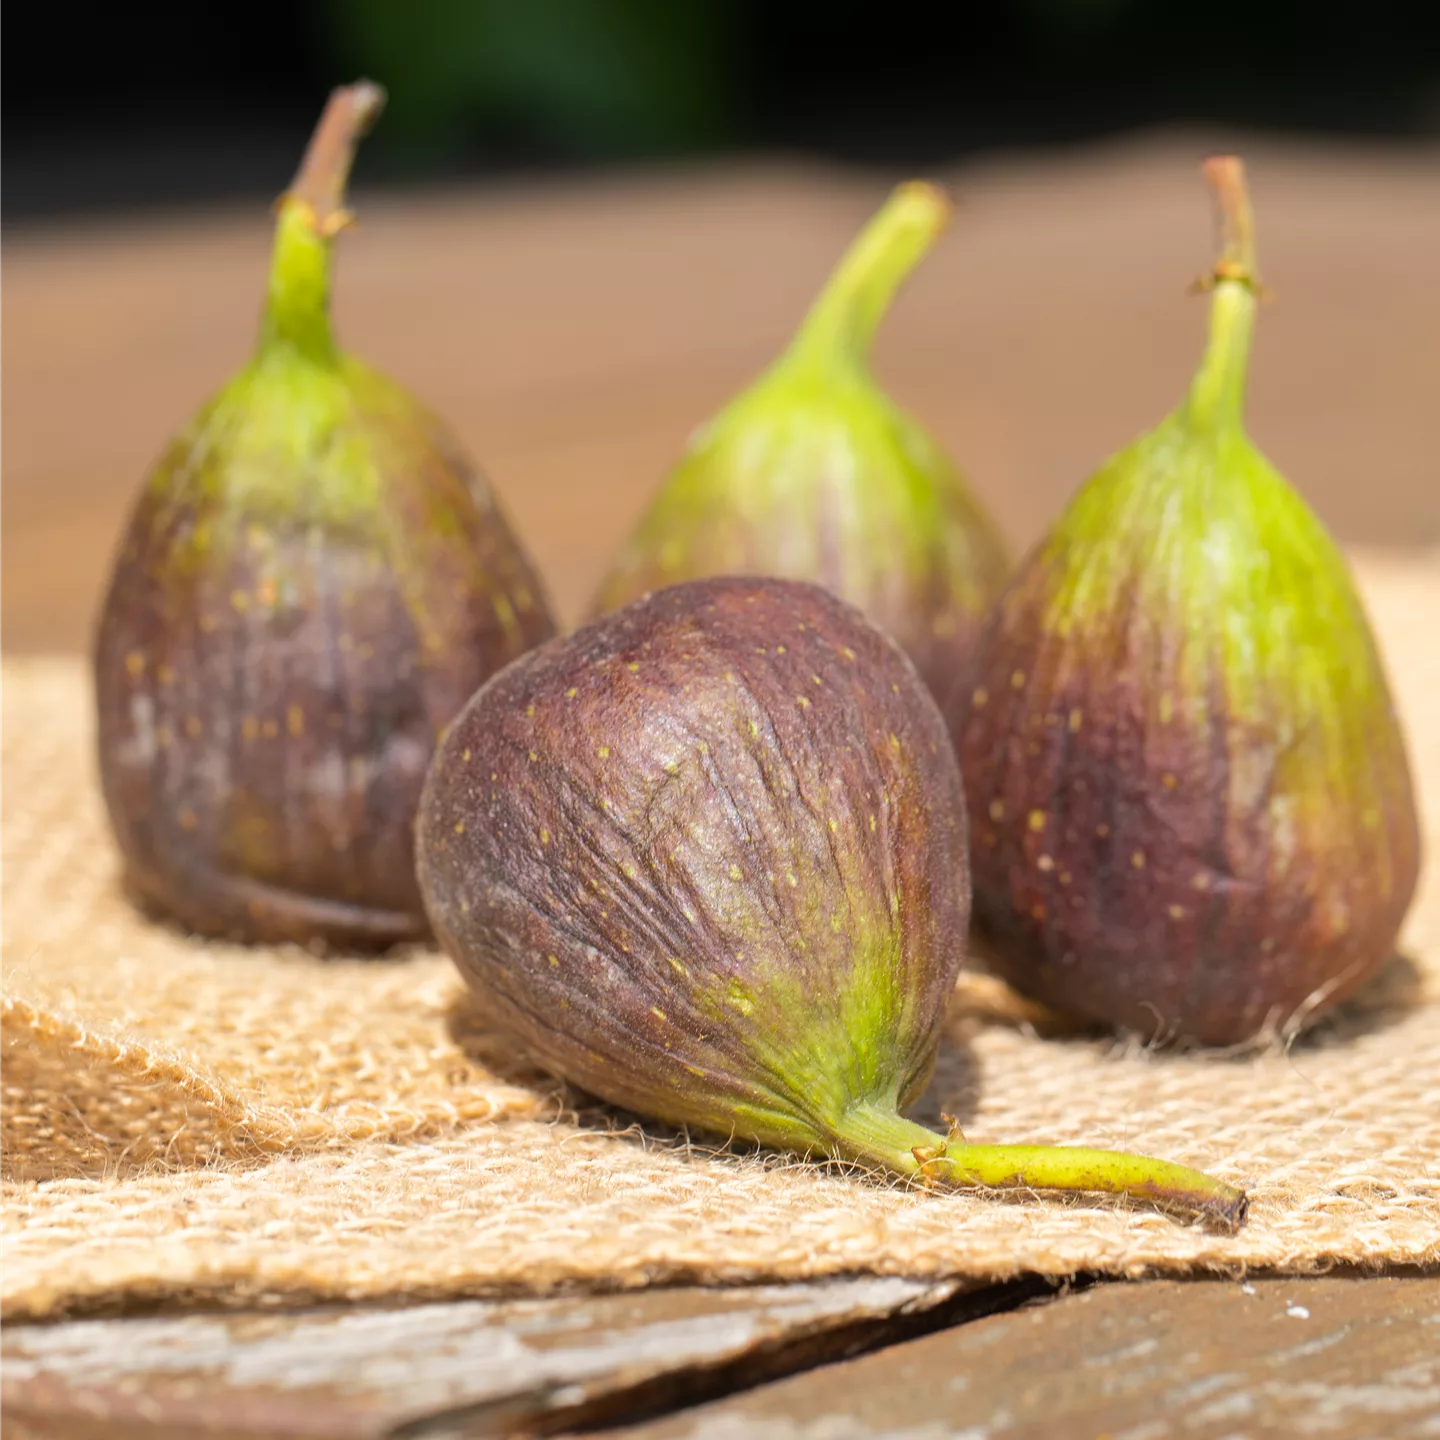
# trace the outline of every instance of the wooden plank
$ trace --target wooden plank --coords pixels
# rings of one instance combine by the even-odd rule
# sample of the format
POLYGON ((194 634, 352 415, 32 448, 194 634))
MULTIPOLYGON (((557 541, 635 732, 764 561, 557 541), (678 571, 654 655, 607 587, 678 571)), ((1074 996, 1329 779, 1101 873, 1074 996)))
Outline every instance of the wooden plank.
MULTIPOLYGON (((336 310, 346 344, 408 384, 444 415, 495 479, 568 618, 578 615, 608 559, 691 431, 775 354, 850 234, 883 195, 891 177, 741 165, 415 198, 360 197, 361 227, 345 239, 336 310)), ((953 232, 906 289, 878 344, 879 373, 953 451, 1015 541, 1027 542, 1097 461, 1176 404, 1199 351, 1205 312, 1183 289, 1210 255, 1208 203, 1195 163, 1212 141, 1182 136, 969 166, 946 178, 964 201, 953 232)), ((215 214, 7 235, 5 289, 3 636, 7 649, 83 648, 124 516, 162 441, 250 351, 269 242, 269 215, 254 207, 215 214)), ((1440 365, 1440 289, 1431 282, 1440 226, 1434 151, 1321 151, 1249 142, 1264 267, 1281 299, 1263 315, 1250 409, 1256 438, 1346 540, 1440 543, 1440 508, 1434 504, 1431 393, 1440 365)))
POLYGON ((882 1436, 918 1440, 1052 1440, 1056 1437, 1109 1436, 1117 1440, 1175 1440, 1223 1436, 1246 1440, 1431 1440, 1440 1433, 1440 1278, 1324 1278, 1311 1280, 1197 1281, 1105 1285, 1040 1306, 993 1316, 649 1423, 609 1432, 612 1440, 867 1440, 882 1436))
POLYGON ((958 1285, 874 1277, 817 1283, 729 1289, 676 1288, 600 1297, 454 1302, 390 1309, 351 1307, 282 1314, 244 1313, 91 1321, 6 1329, 0 1340, 0 1395, 6 1436, 202 1437, 212 1440, 265 1436, 350 1440, 396 1433, 503 1435, 540 1425, 547 1416, 604 1413, 608 1400, 640 1391, 673 1404, 710 1372, 756 1379, 802 1362, 788 1357, 853 1353, 848 1347, 953 1300, 958 1285))

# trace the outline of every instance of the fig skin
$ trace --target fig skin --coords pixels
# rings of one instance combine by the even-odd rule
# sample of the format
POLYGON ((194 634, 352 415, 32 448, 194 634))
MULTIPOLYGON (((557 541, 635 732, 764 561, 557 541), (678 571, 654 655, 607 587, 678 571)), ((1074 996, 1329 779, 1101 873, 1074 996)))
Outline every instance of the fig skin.
POLYGON ((1388 958, 1417 883, 1419 831, 1405 748, 1381 660, 1343 559, 1315 516, 1246 438, 1240 411, 1258 286, 1250 214, 1238 160, 1208 161, 1224 224, 1224 250, 1214 273, 1210 347, 1185 402, 1155 430, 1109 460, 1078 495, 999 601, 977 650, 974 676, 947 707, 972 809, 976 925, 1006 979, 1045 1003, 1148 1036, 1231 1046, 1295 1030, 1352 992, 1388 958))
POLYGON ((903 653, 855 610, 816 586, 780 580, 717 578, 665 589, 514 662, 480 690, 447 733, 430 768, 417 823, 417 865, 433 930, 493 1019, 547 1068, 607 1100, 665 1122, 806 1154, 833 1156, 935 1183, 1124 1192, 1241 1223, 1246 1199, 1231 1187, 1167 1162, 1084 1149, 971 1145, 900 1118, 931 1075, 945 1006, 961 963, 970 907, 963 788, 941 714, 903 653))
POLYGON ((355 142, 381 106, 383 92, 363 82, 334 92, 294 186, 281 201, 269 292, 257 354, 168 447, 140 494, 120 550, 99 621, 94 652, 100 779, 132 894, 197 932, 248 941, 375 949, 428 933, 413 864, 413 815, 437 736, 490 673, 555 632, 540 585, 483 480, 439 420, 402 389, 336 347, 327 321, 330 240, 350 219, 340 202, 355 142))
POLYGON ((969 910, 963 794, 943 724, 901 654, 855 612, 811 586, 720 579, 663 591, 504 670, 463 711, 441 747, 425 790, 418 826, 419 871, 435 933, 498 1018, 550 1066, 601 1096, 669 1123, 728 1133, 742 1114, 754 1139, 802 1150, 836 1133, 855 1094, 892 1107, 917 1096, 932 1068, 940 1016, 961 964, 969 910))
POLYGON ((868 368, 868 346, 897 289, 948 224, 949 202, 936 186, 913 181, 900 187, 851 246, 781 359, 694 436, 597 592, 591 614, 603 614, 657 588, 715 575, 765 575, 819 583, 856 606, 904 648, 938 699, 948 695, 989 607, 1010 576, 1012 564, 998 529, 934 438, 880 389, 868 368))

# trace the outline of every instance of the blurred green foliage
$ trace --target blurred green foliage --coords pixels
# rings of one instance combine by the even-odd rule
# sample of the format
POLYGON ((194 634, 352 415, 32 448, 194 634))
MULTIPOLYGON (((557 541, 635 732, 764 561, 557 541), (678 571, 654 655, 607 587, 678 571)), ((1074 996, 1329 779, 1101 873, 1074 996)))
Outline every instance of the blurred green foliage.
POLYGON ((553 154, 579 158, 702 150, 735 139, 738 109, 733 90, 736 11, 720 0, 392 0, 329 0, 325 29, 339 61, 387 86, 390 97, 385 125, 377 138, 416 161, 459 157, 480 133, 529 158, 553 154))

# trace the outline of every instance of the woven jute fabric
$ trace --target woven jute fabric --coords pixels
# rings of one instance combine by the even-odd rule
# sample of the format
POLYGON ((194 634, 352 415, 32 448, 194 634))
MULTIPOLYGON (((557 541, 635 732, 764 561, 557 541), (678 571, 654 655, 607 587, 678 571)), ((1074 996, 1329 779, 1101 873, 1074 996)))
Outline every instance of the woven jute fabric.
MULTIPOLYGON (((1440 1265, 1440 882, 1432 862, 1392 963, 1362 993, 1304 1037, 1242 1054, 1180 1053, 1050 1027, 983 974, 963 979, 951 1008, 940 1066, 918 1118, 954 1113, 973 1140, 1086 1143, 1144 1150, 1205 1168, 1252 1191, 1251 1222, 1228 1237, 1139 1208, 936 1193, 756 1152, 720 1151, 595 1107, 527 1067, 470 1002, 448 960, 428 951, 362 962, 198 942, 138 914, 125 899, 93 775, 89 681, 78 660, 8 661, 3 669, 3 1318, 44 1317, 140 1303, 276 1304, 359 1297, 417 1298, 675 1281, 734 1282, 862 1271, 997 1279, 1025 1272, 1313 1271, 1339 1265, 1440 1265)), ((1440 554, 1356 562, 1405 718, 1431 858, 1440 846, 1440 554)))

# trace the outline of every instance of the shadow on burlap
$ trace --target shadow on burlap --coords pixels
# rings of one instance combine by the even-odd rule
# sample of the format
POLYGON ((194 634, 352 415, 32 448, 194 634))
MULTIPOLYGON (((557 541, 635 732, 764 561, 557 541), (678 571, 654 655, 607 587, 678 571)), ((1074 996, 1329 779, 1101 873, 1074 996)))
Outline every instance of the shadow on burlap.
MULTIPOLYGON (((1253 1217, 1241 1235, 1226 1238, 1143 1210, 1088 1203, 1002 1204, 978 1195, 935 1194, 759 1153, 724 1153, 630 1123, 535 1073, 487 1028, 446 960, 428 951, 364 962, 199 943, 137 915, 122 897, 91 765, 88 682, 78 661, 8 662, 4 670, 3 1318, 39 1317, 141 1303, 285 1303, 359 1297, 437 1297, 682 1280, 708 1282, 810 1277, 852 1271, 987 1278, 1084 1270, 1123 1274, 1440 1264, 1440 885, 1431 866, 1392 964, 1334 1017, 1292 1045, 1243 1056, 1171 1053, 1059 1029, 983 974, 961 981, 936 1079, 917 1111, 923 1120, 954 1113, 974 1140, 1103 1144, 1164 1154, 1247 1186, 1253 1217)), ((1440 558, 1374 560, 1359 569, 1405 715, 1431 856, 1440 846, 1440 558)))

